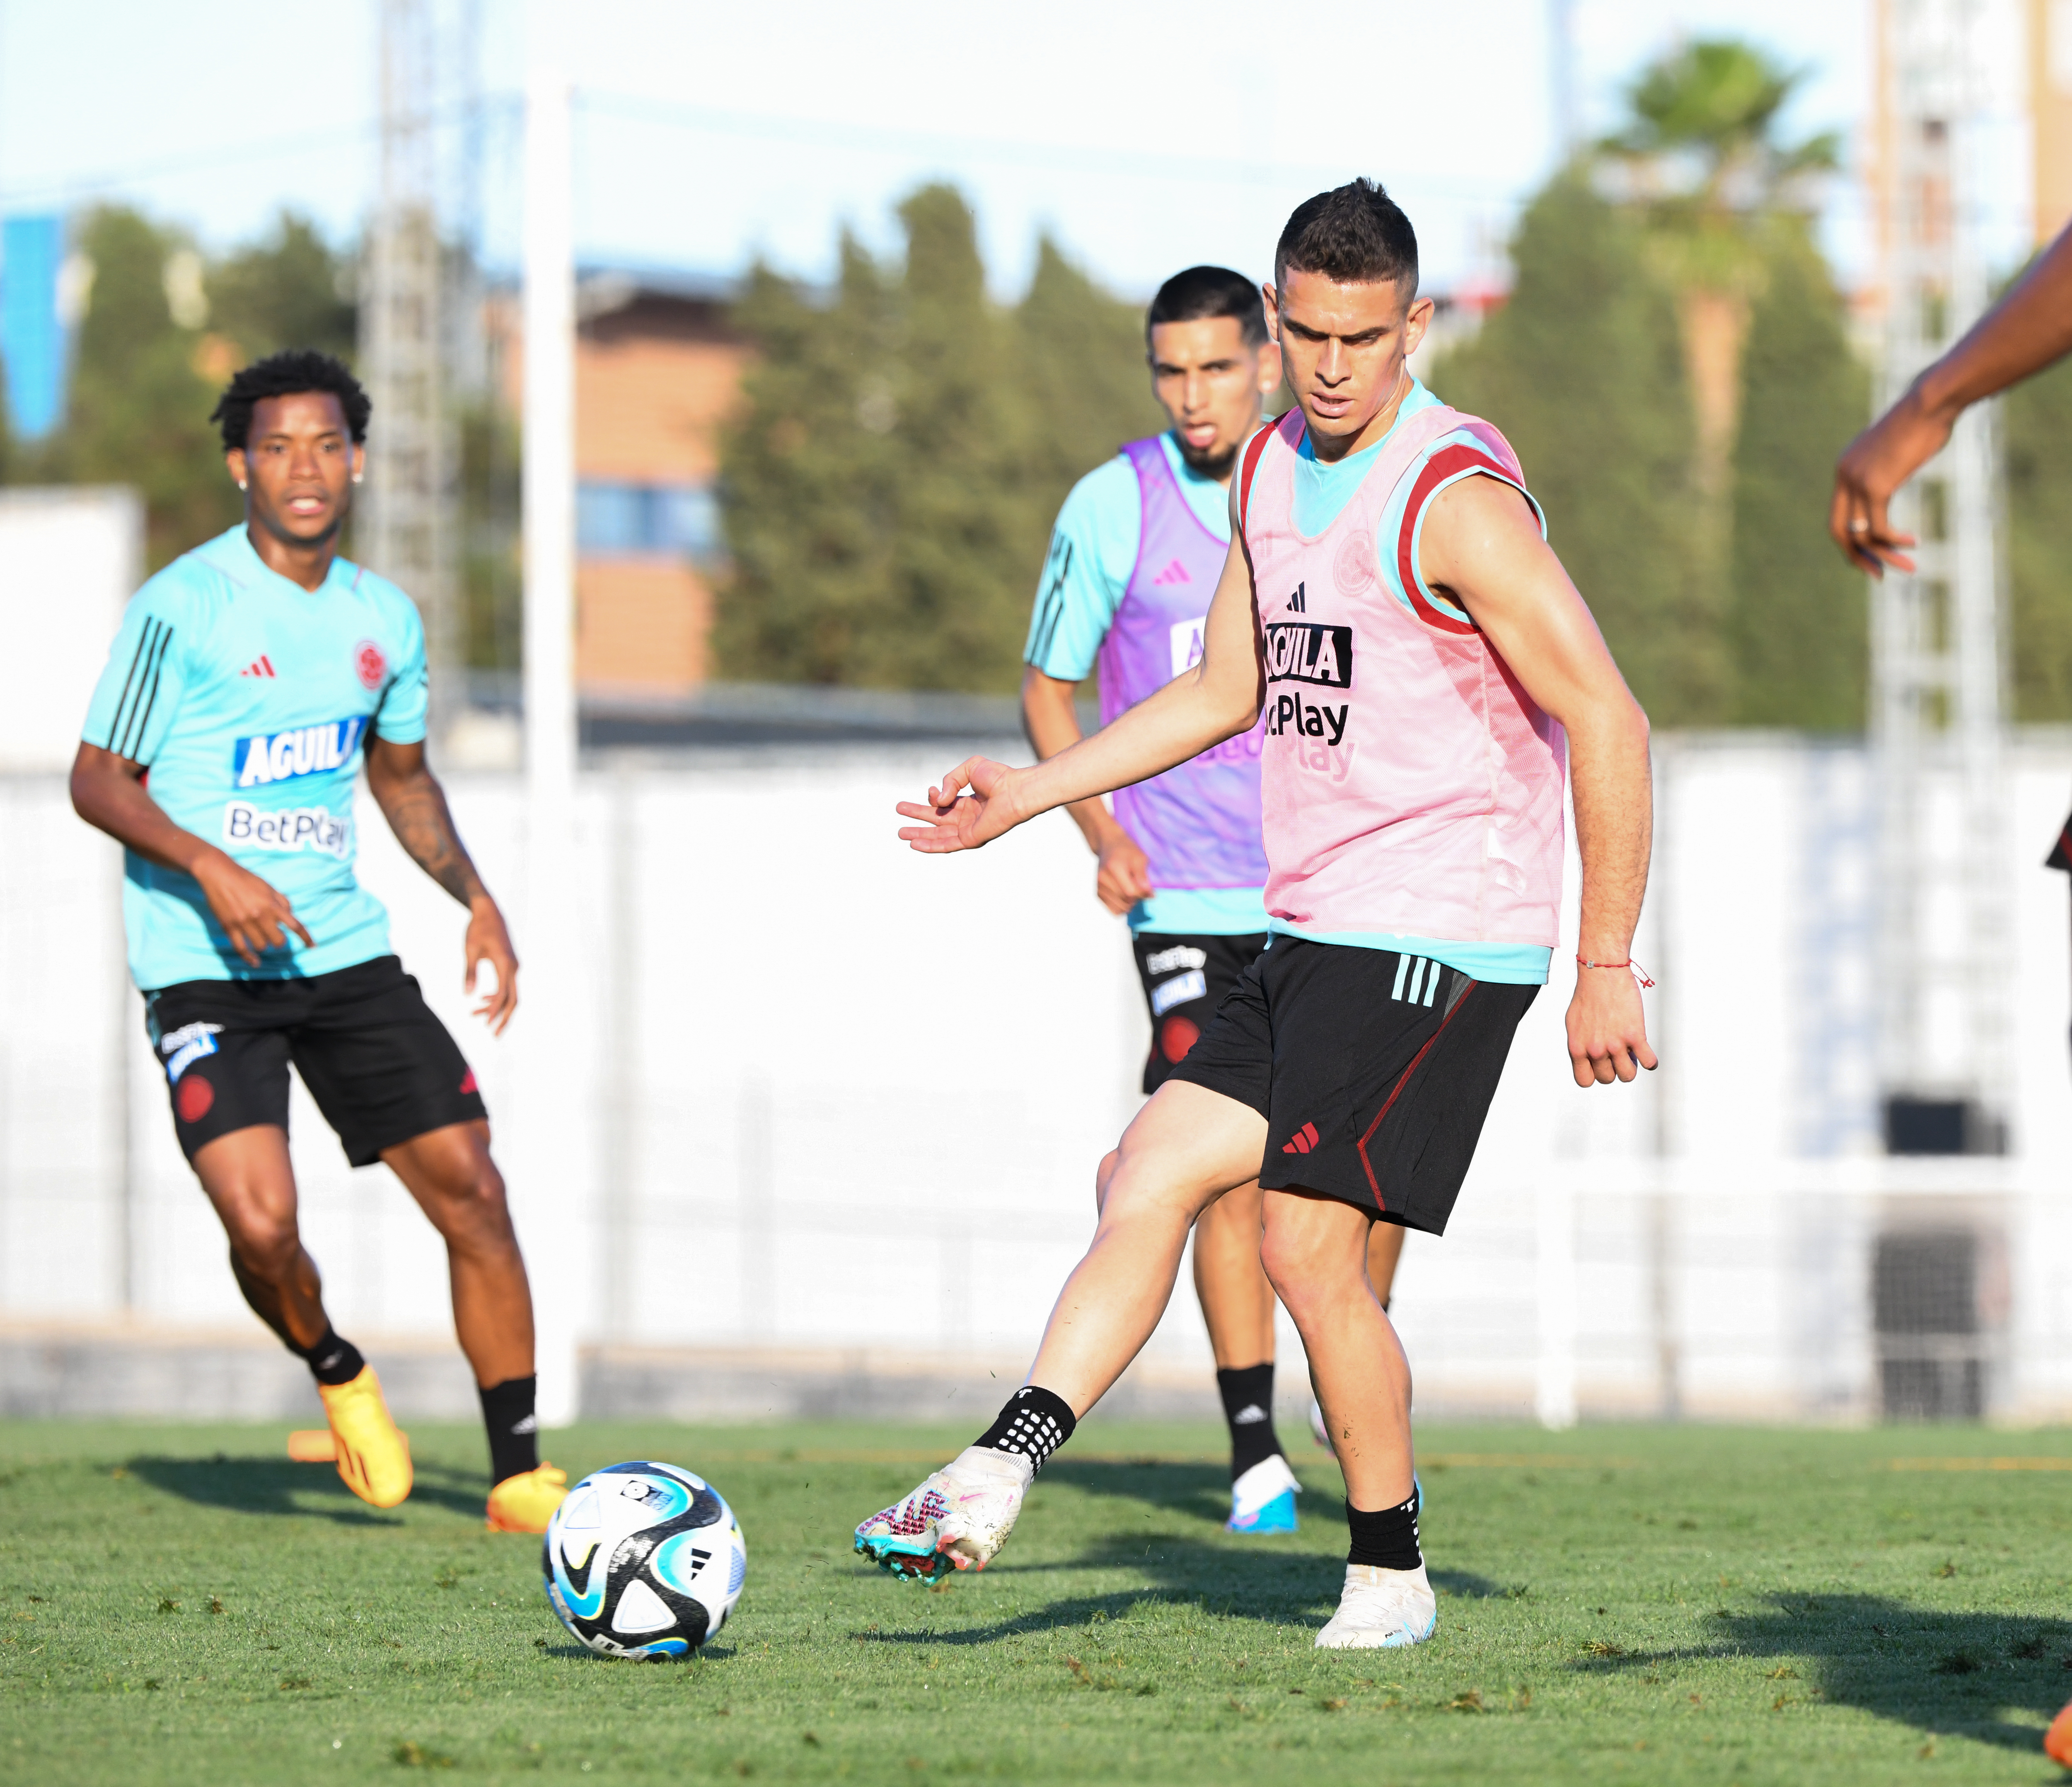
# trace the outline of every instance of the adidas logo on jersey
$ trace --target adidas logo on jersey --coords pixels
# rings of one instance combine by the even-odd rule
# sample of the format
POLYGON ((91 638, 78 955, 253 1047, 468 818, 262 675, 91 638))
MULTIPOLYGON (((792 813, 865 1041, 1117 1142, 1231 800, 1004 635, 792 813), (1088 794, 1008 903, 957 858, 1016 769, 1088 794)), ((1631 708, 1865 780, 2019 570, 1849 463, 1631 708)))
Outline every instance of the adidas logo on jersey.
POLYGON ((366 723, 366 716, 354 715, 335 721, 236 739, 234 750, 236 787, 245 788, 338 770, 350 763, 366 723))
POLYGON ((277 674, 269 656, 263 655, 238 673, 240 677, 252 677, 275 678, 277 674))
POLYGON ((1283 1144, 1281 1150, 1284 1153, 1308 1154, 1320 1145, 1320 1135, 1313 1122, 1306 1122, 1289 1142, 1283 1144))
POLYGON ((1190 583, 1191 579, 1184 565, 1177 557, 1153 578, 1153 586, 1170 586, 1190 583))

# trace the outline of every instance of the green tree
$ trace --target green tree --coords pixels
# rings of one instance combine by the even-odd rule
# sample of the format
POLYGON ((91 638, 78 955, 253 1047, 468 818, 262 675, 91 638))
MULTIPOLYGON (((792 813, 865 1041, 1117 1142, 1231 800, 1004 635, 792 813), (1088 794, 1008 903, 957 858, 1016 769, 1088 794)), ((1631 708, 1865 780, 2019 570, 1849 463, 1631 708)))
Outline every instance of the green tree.
POLYGON ((2007 479, 2012 594, 2012 682, 2016 718, 2025 722, 2072 721, 2072 361, 2066 361, 2011 390, 2003 401, 2002 423, 2007 479))
POLYGON ((1692 419, 1673 303, 1662 281, 1651 275, 1639 228, 1573 173, 1558 177, 1527 208, 1511 249, 1516 278, 1510 299, 1475 337, 1433 368, 1433 388, 1449 403, 1487 417, 1506 433, 1547 513, 1551 541, 1591 607, 1635 695, 1658 725, 1716 725, 1727 714, 1732 677, 1719 622, 1693 561, 1692 419))
POLYGON ((318 349, 351 362, 356 349, 356 306, 352 295, 353 269, 350 261, 333 249, 307 217, 284 209, 266 238, 235 250, 210 269, 207 284, 210 328, 234 343, 240 363, 290 347, 318 349))
POLYGON ((1074 483, 1127 441, 1159 432, 1167 425, 1166 417, 1150 392, 1142 310, 1104 292, 1046 237, 1040 242, 1033 282, 1016 314, 1022 361, 1033 408, 1030 476, 1045 492, 1056 492, 1051 511, 1074 483))
POLYGON ((1836 732, 1860 731, 1864 721, 1868 647, 1868 609, 1862 580, 1834 550, 1826 530, 1827 498, 1834 461, 1868 415, 1868 376, 1847 344, 1842 304, 1823 261, 1803 229, 1785 225, 1774 234, 1742 356, 1740 417, 1733 462, 1731 587, 1726 631, 1736 669, 1732 718, 1738 723, 1836 732))
POLYGON ((761 265, 753 270, 736 315, 758 350, 739 419, 722 442, 722 491, 734 574, 720 596, 713 641, 723 674, 738 679, 1006 692, 1016 685, 1030 606, 1052 516, 1072 481, 1157 418, 1146 401, 1140 322, 1044 244, 1030 294, 1013 312, 989 302, 970 209, 951 187, 923 187, 900 207, 907 250, 901 269, 885 269, 845 236, 836 291, 823 305, 761 265))
POLYGON ((197 319, 175 320, 167 273, 175 255, 193 253, 191 245, 128 207, 109 206, 88 212, 76 235, 76 245, 93 270, 88 306, 78 330, 68 420, 57 437, 18 470, 27 478, 136 486, 146 503, 146 562, 152 569, 234 523, 242 511, 237 493, 224 467, 219 440, 207 418, 217 394, 195 364, 201 335, 197 319))

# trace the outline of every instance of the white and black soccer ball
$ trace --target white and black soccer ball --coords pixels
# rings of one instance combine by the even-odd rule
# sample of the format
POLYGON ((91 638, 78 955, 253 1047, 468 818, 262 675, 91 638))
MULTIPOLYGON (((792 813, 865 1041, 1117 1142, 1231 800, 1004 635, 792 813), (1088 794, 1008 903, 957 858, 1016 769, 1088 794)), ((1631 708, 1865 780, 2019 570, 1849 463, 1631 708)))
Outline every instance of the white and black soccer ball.
POLYGON ((746 1570, 745 1544, 738 1522, 725 1499, 695 1473, 667 1464, 634 1460, 597 1471, 575 1484, 550 1520, 544 1540, 543 1564, 546 1593, 558 1617, 571 1633, 591 1649, 614 1658, 658 1660, 689 1656, 720 1629, 740 1595, 746 1570))

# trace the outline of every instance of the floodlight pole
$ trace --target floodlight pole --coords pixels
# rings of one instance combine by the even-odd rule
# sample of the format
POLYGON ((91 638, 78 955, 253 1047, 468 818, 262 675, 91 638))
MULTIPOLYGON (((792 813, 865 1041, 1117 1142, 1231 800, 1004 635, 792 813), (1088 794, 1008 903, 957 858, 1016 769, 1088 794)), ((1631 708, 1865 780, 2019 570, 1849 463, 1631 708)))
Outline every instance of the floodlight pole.
POLYGON ((520 1016, 518 1125, 522 1149, 512 1164, 534 1292, 541 1424, 564 1425, 578 1414, 578 1342, 589 1277, 582 1263, 589 1210, 586 1112, 591 1099, 582 1075, 587 1051, 573 1043, 582 1024, 577 986, 584 954, 578 947, 574 795, 578 740, 574 658, 575 539, 573 154, 569 84, 561 59, 555 0, 533 0, 524 154, 523 294, 523 627, 526 867, 524 1009, 520 1016))
MULTIPOLYGON (((1881 1082, 1888 1099, 1959 1101, 1970 1107, 1966 1152, 2001 1151, 2012 1076, 2012 894, 2004 871, 2008 794, 2004 765, 2007 648, 1996 406, 1980 405, 1964 413, 1949 444, 1892 503, 1897 528, 1919 537, 1915 569, 1872 582, 1871 725, 1880 794, 1879 988, 1881 1082), (1958 794, 1955 822, 1934 823, 1935 793, 1947 788, 1958 794)), ((1970 327, 1989 301, 1980 220, 1978 35, 1984 26, 1983 0, 1883 0, 1886 323, 1881 403, 1889 404, 1970 327)))

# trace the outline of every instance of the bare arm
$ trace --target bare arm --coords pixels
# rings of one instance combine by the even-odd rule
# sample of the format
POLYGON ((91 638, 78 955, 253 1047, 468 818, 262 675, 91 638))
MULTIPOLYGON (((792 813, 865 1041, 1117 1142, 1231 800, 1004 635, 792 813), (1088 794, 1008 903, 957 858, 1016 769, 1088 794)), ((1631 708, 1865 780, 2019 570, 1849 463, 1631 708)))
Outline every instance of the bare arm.
POLYGON ((81 743, 71 774, 70 791, 74 809, 82 819, 151 862, 191 875, 200 885, 208 905, 241 959, 255 969, 265 950, 287 950, 289 930, 308 947, 314 940, 293 912, 290 902, 269 882, 241 867, 224 851, 176 824, 151 797, 143 783, 146 766, 98 746, 81 743))
MULTIPOLYGON (((1452 486, 1434 501, 1424 526, 1419 561, 1428 581, 1443 587, 1465 608, 1533 699, 1567 730, 1582 881, 1579 955, 1594 962, 1626 963, 1642 906, 1651 850, 1651 787, 1646 718, 1626 688, 1589 610, 1518 493, 1493 479, 1474 476, 1452 486)), ((1632 1079, 1638 1066, 1654 1068, 1636 980, 1626 969, 1581 969, 1566 1021, 1570 1056, 1578 1084, 1632 1079)))
MULTIPOLYGON (((1097 857, 1096 895, 1111 912, 1120 914, 1153 893, 1145 855, 1102 800, 1094 799, 1071 803, 1066 809, 1097 857)), ((1025 669, 1021 699, 1026 731, 1038 760, 1047 759, 1078 743, 1083 736, 1074 704, 1075 684, 1052 677, 1031 666, 1025 669)))
POLYGON ((1252 725, 1260 711, 1264 682, 1250 568, 1240 535, 1234 529, 1232 544, 1206 622, 1203 657, 1194 667, 1096 733, 1029 769, 1011 769, 985 758, 972 758, 952 770, 924 803, 901 803, 898 812, 919 824, 902 828, 899 835, 919 851, 939 852, 977 848, 1046 811, 1087 800, 1155 776, 1252 725))
POLYGON ((369 789, 402 848, 436 882, 471 911, 466 939, 465 990, 474 992, 479 965, 487 960, 495 975, 496 988, 477 1009, 476 1015, 489 1018, 493 1033, 501 1034, 516 1009, 517 961, 503 917, 459 839, 442 787, 428 767, 421 742, 400 745, 373 734, 366 742, 365 762, 369 789))
POLYGON ((2067 228, 2002 298, 1942 357, 1925 369, 1897 402, 1853 441, 1838 463, 1830 516, 1831 535, 1852 561, 1875 576, 1888 565, 1908 572, 1914 567, 1905 553, 1916 540, 1892 530, 1887 507, 1895 492, 1947 442, 1959 417, 1970 405, 2016 384, 2072 352, 2072 228, 2067 228))

